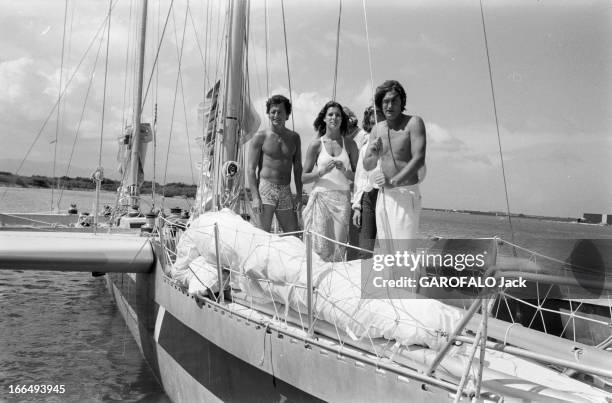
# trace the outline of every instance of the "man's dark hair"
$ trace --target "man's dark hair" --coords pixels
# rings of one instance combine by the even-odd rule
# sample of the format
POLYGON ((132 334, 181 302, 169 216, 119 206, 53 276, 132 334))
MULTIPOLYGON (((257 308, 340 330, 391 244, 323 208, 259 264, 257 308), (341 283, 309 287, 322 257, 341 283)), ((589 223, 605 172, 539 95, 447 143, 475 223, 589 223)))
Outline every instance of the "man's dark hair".
POLYGON ((284 106, 288 117, 290 115, 292 111, 292 107, 291 103, 289 99, 282 95, 272 95, 266 102, 266 114, 269 114, 270 108, 274 105, 276 105, 283 104, 284 106))
POLYGON ((342 119, 340 127, 340 132, 343 136, 346 135, 348 127, 348 117, 343 108, 340 104, 334 101, 328 101, 324 106, 319 113, 317 117, 314 122, 314 127, 317 132, 319 137, 323 136, 326 132, 325 116, 329 108, 333 107, 337 107, 341 113, 342 119))
POLYGON ((388 80, 384 82, 384 83, 377 87, 375 94, 375 105, 377 108, 382 110, 382 100, 387 92, 394 90, 397 92, 400 97, 401 103, 401 110, 403 111, 405 110, 406 100, 407 99, 405 90, 399 82, 395 80, 388 80))

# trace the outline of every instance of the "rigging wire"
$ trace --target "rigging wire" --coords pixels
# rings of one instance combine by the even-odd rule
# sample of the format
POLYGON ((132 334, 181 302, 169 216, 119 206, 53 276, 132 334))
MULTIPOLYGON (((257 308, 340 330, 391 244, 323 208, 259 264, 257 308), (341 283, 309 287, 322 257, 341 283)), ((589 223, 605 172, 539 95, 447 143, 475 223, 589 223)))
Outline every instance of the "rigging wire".
MULTIPOLYGON (((100 42, 92 68, 88 85, 83 103, 79 120, 76 127, 74 139, 72 145, 65 176, 68 176, 71 164, 78 140, 79 135, 80 131, 81 125, 83 121, 86 108, 89 97, 90 91, 92 87, 98 60, 101 52, 103 41, 103 37, 104 36, 100 37, 100 42)), ((60 198, 58 202, 58 207, 62 198, 64 189, 62 189, 60 194, 60 198)))
POLYGON ((269 74, 269 28, 268 19, 269 17, 268 0, 265 0, 264 27, 265 25, 265 54, 266 76, 266 88, 267 98, 269 99, 271 95, 270 93, 269 74))
MULTIPOLYGON (((126 96, 128 85, 128 74, 129 58, 129 54, 131 46, 131 36, 128 35, 128 40, 126 48, 125 62, 124 73, 124 81, 122 107, 122 111, 121 124, 124 125, 125 123, 125 115, 127 95, 126 96)), ((133 0, 130 0, 129 13, 128 22, 128 26, 131 26, 133 24, 132 15, 133 4, 133 0)))
MULTIPOLYGON (((211 85, 204 79, 203 86, 203 99, 202 103, 203 107, 202 112, 202 139, 200 147, 200 171, 198 179, 198 192, 196 195, 196 202, 199 196, 199 202, 196 208, 196 212, 201 213, 206 202, 204 192, 203 194, 204 183, 205 165, 206 139, 210 122, 210 107, 209 109, 208 116, 205 110, 207 94, 207 87, 211 85)), ((210 44, 209 41, 209 34, 211 22, 210 19, 210 15, 211 1, 206 1, 205 20, 204 56, 203 67, 208 75, 208 52, 210 44)), ((211 108, 214 98, 211 94, 211 108)))
MULTIPOLYGON (((72 81, 74 79, 91 48, 102 31, 106 24, 106 20, 108 19, 108 15, 107 15, 96 31, 86 50, 77 64, 69 79, 61 92, 59 99, 54 104, 49 112, 37 134, 22 159, 15 173, 17 175, 21 170, 29 155, 40 138, 49 121, 58 107, 61 99, 63 98, 66 93, 68 88, 72 81)), ((0 200, 5 198, 9 188, 6 187, 0 198, 0 200)), ((118 0, 115 0, 114 7, 118 0)))
MULTIPOLYGON (((185 92, 183 82, 183 76, 181 70, 179 70, 180 83, 181 95, 183 105, 183 109, 185 122, 185 132, 187 140, 187 146, 192 183, 195 183, 194 167, 193 162, 191 150, 189 131, 187 111, 187 107, 185 99, 185 92)), ((187 22, 187 14, 190 10, 189 3, 187 5, 187 12, 185 16, 183 35, 181 46, 181 53, 184 45, 185 37, 187 22)))
MULTIPOLYGON (((152 191, 151 195, 152 199, 151 212, 154 212, 156 203, 156 180, 157 158, 157 132, 158 110, 159 82, 159 66, 155 65, 153 68, 155 69, 155 80, 153 110, 153 122, 152 126, 153 148, 153 159, 152 157, 153 171, 151 185, 152 191)), ((156 39, 159 43, 161 36, 160 32, 161 10, 160 3, 158 1, 157 6, 157 31, 156 33, 157 37, 156 39)))
MULTIPOLYGON (((225 32, 227 26, 229 21, 229 10, 226 10, 226 18, 223 19, 223 25, 221 29, 217 23, 217 39, 216 43, 218 43, 216 63, 215 73, 215 77, 219 77, 219 69, 221 65, 225 63, 225 59, 221 64, 221 56, 222 50, 227 48, 228 44, 228 39, 227 34, 222 42, 220 38, 221 36, 221 32, 225 32), (226 45, 222 45, 223 42, 226 45)), ((218 10, 218 14, 217 21, 221 21, 221 8, 219 5, 218 10)))
POLYGON ((104 129, 106 97, 107 88, 108 68, 109 51, 110 43, 111 16, 112 6, 112 0, 109 0, 109 4, 107 36, 106 47, 105 63, 105 67, 103 87, 103 93, 102 110, 101 117, 100 138, 98 160, 98 167, 100 168, 102 164, 102 157, 103 139, 104 129))
MULTIPOLYGON (((70 18, 70 26, 68 38, 68 42, 67 59, 70 60, 71 54, 72 44, 73 26, 74 20, 75 2, 71 3, 70 18)), ((62 198, 63 198, 64 190, 65 189, 58 185, 60 194, 57 203, 58 210, 59 210, 62 198)), ((72 158, 72 153, 67 167, 65 176, 69 176, 68 175, 70 168, 70 162, 72 158)), ((65 116, 66 103, 64 102, 62 106, 62 113, 61 111, 62 116, 65 116)), ((74 149, 74 143, 73 146, 74 149)))
MULTIPOLYGON (((507 217, 511 232, 511 239, 514 244, 514 231, 512 223, 509 200, 508 189, 505 170, 499 126, 499 122, 496 104, 496 100, 495 96, 490 56, 487 38, 486 28, 482 0, 479 0, 480 6, 484 42, 486 53, 492 99, 497 135, 500 159, 504 186, 507 211, 507 217)), ((517 253, 515 249, 514 250, 515 257, 517 253)))
MULTIPOLYGON (((54 144, 54 152, 52 176, 54 179, 56 175, 57 152, 58 144, 58 135, 59 131, 61 114, 60 113, 61 109, 62 93, 64 62, 64 55, 66 31, 68 8, 68 0, 65 0, 63 28, 61 52, 60 73, 59 79, 58 98, 57 102, 59 104, 56 111, 56 124, 54 144)), ((51 189, 51 210, 53 210, 54 198, 54 187, 52 184, 51 189)), ((57 182, 58 191, 60 186, 60 180, 58 177, 57 182)))
MULTIPOLYGON (((193 28, 195 40, 199 51, 200 57, 202 59, 202 63, 203 63, 205 67, 205 59, 204 52, 202 49, 199 38, 197 29, 191 12, 191 8, 188 8, 189 15, 191 24, 193 28)), ((204 74, 205 82, 208 82, 208 85, 210 85, 210 80, 208 76, 208 72, 205 68, 204 70, 204 74)))
MULTIPOLYGON (((187 11, 185 14, 185 22, 183 28, 183 37, 181 43, 180 49, 177 49, 178 65, 177 77, 176 77, 174 94, 172 112, 171 116, 168 143, 164 173, 163 189, 162 194, 162 200, 165 200, 165 193, 167 182, 167 175, 171 143, 174 125, 174 119, 176 108, 176 104, 179 86, 181 78, 182 60, 184 45, 184 36, 186 29, 187 11)), ((175 37, 178 47, 178 37, 176 31, 176 23, 174 15, 174 10, 172 10, 172 15, 174 30, 175 37)))
MULTIPOLYGON (((287 42, 286 23, 285 13, 284 6, 284 0, 281 0, 282 19, 283 25, 283 33, 285 49, 286 62, 289 91, 289 96, 291 104, 293 104, 292 96, 292 92, 290 72, 289 63, 288 46, 287 42)), ((292 112, 291 116, 292 124, 292 130, 295 131, 294 116, 292 112)))
MULTIPOLYGON (((370 77, 371 90, 372 98, 372 103, 374 110, 376 109, 374 97, 374 85, 373 76, 372 55, 370 43, 368 23, 367 19, 366 0, 362 0, 363 12, 364 18, 364 22, 366 37, 367 52, 368 56, 368 61, 370 77)), ((374 113, 375 123, 378 123, 376 113, 374 113)))
MULTIPOLYGON (((245 72, 245 79, 243 82, 243 86, 241 100, 241 117, 239 121, 243 126, 245 120, 247 104, 248 101, 248 108, 251 108, 249 62, 249 39, 251 16, 250 11, 246 16, 246 25, 244 41, 244 48, 245 52, 244 56, 245 72)), ((239 205, 240 213, 246 213, 249 204, 247 200, 245 188, 246 180, 245 170, 239 170, 239 177, 235 182, 235 187, 234 192, 236 199, 236 203, 239 205), (244 199, 241 203, 241 196, 244 190, 244 199)), ((240 166, 244 166, 245 160, 245 147, 241 139, 238 143, 238 151, 237 149, 238 163, 240 166)), ((247 9, 250 10, 250 0, 248 0, 247 9)), ((247 133, 244 132, 245 127, 241 127, 243 135, 247 133)))
MULTIPOLYGON (((216 124, 217 133, 215 133, 214 152, 214 156, 215 160, 213 165, 217 171, 215 175, 213 175, 213 201, 214 209, 218 210, 219 204, 220 188, 222 184, 220 176, 221 169, 222 155, 224 154, 220 149, 222 145, 222 131, 225 127, 219 128, 216 124)), ((227 32, 224 36, 224 44, 223 49, 225 50, 222 64, 223 71, 227 71, 227 67, 229 63, 229 34, 225 27, 231 27, 230 22, 231 16, 230 9, 229 7, 225 9, 225 15, 223 28, 221 32, 227 32)), ((228 77, 226 74, 223 85, 221 86, 218 99, 223 99, 221 107, 217 115, 222 122, 223 122, 227 114, 227 91, 228 77)), ((221 58, 221 46, 219 46, 219 52, 217 62, 217 69, 219 66, 219 62, 221 58)), ((220 20, 221 9, 219 6, 219 18, 220 20)))
MULTIPOLYGON (((157 51, 153 63, 153 68, 154 70, 157 65, 161 48, 170 16, 173 9, 174 0, 172 0, 170 5, 168 11, 162 32, 161 38, 159 41, 157 51)), ((153 70, 152 70, 151 74, 148 80, 147 85, 142 101, 143 106, 146 102, 146 101, 150 87, 153 75, 153 70)))
MULTIPOLYGON (((248 61, 253 66, 252 70, 262 74, 256 74, 248 79, 251 80, 250 88, 255 87, 256 89, 256 94, 262 94, 267 100, 270 96, 266 88, 267 84, 263 82, 267 77, 268 71, 265 51, 264 54, 264 60, 261 69, 258 60, 257 52, 249 52, 248 61), (265 78, 260 80, 260 75, 265 78)), ((258 104, 255 108, 259 114, 260 111, 262 116, 267 116, 265 102, 258 104)), ((249 35, 249 45, 247 46, 254 46, 254 40, 250 39, 252 35, 249 35)), ((266 124, 267 118, 261 123, 266 124)), ((250 90, 249 94, 253 94, 252 90, 250 90)))
MULTIPOLYGON (((377 123, 376 116, 376 108, 375 104, 374 93, 373 72, 371 50, 368 25, 366 4, 365 3, 366 0, 362 0, 363 11, 364 17, 364 22, 368 55, 368 59, 370 78, 371 87, 372 93, 372 101, 374 108, 375 124, 377 123)), ((386 210, 383 210, 384 214, 383 221, 383 225, 385 229, 385 234, 391 235, 389 220, 386 210)), ((390 251, 397 249, 393 245, 394 241, 390 239, 387 246, 390 251)), ((383 203, 385 196, 384 188, 380 188, 380 199, 382 197, 383 203)), ((393 302, 393 299, 390 299, 392 307, 397 316, 398 312, 397 308, 393 302)), ((389 291, 387 288, 387 294, 389 291)))
POLYGON ((333 89, 332 100, 335 101, 336 99, 337 82, 338 72, 339 59, 340 41, 341 24, 342 6, 342 0, 339 0, 339 9, 337 27, 336 46, 334 79, 333 85, 333 89))
POLYGON ((94 233, 97 231, 98 223, 99 203, 101 183, 103 178, 102 161, 102 152, 104 128, 106 97, 107 85, 110 38, 111 20, 112 4, 112 0, 109 0, 108 22, 106 48, 104 77, 103 88, 103 95, 100 132, 100 139, 98 159, 98 166, 96 170, 92 175, 92 179, 94 179, 96 183, 96 195, 94 215, 94 233))
MULTIPOLYGON (((130 0, 128 25, 130 28, 126 48, 124 75, 124 85, 122 111, 121 126, 121 133, 124 134, 128 126, 128 122, 125 118, 126 106, 128 98, 133 98, 132 92, 135 85, 135 78, 137 66, 137 61, 135 57, 130 64, 130 52, 136 53, 136 48, 132 49, 132 44, 137 43, 137 21, 134 20, 133 15, 135 15, 134 9, 137 7, 132 0, 130 0), (130 82, 128 86, 128 79, 130 82)), ((112 226, 118 214, 120 216, 119 208, 119 204, 123 199, 123 187, 129 170, 127 167, 131 158, 131 152, 124 156, 118 154, 117 161, 121 158, 126 158, 121 162, 120 174, 121 172, 120 182, 121 186, 116 195, 114 208, 113 208, 110 222, 112 226)), ((134 105, 131 103, 130 110, 133 116, 134 113, 134 105)), ((119 152, 123 151, 121 147, 119 152)))

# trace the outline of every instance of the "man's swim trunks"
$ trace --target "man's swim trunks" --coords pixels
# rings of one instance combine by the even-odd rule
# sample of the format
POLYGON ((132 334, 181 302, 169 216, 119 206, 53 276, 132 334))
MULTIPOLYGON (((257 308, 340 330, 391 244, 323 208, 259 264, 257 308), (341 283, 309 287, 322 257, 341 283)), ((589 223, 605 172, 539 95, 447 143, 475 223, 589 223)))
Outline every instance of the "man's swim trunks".
POLYGON ((259 193, 263 204, 275 206, 276 210, 288 210, 293 209, 293 201, 290 184, 283 185, 275 184, 270 182, 265 179, 261 178, 259 185, 259 193))

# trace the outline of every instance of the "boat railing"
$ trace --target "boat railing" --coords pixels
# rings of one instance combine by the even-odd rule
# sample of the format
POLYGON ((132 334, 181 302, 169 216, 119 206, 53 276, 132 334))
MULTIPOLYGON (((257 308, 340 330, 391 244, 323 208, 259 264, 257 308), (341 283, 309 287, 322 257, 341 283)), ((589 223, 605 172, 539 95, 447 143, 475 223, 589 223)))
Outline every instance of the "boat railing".
MULTIPOLYGON (((527 325, 524 321, 521 325, 529 327, 535 322, 535 315, 540 315, 544 313, 552 313, 560 315, 568 319, 565 328, 573 321, 578 319, 604 326, 611 326, 611 322, 591 317, 589 314, 580 314, 580 308, 585 305, 585 301, 568 299, 569 312, 548 308, 546 304, 550 291, 554 286, 563 285, 579 287, 587 285, 602 286, 584 279, 579 280, 574 277, 542 273, 542 268, 537 265, 505 266, 495 264, 484 274, 498 277, 503 276, 508 279, 521 278, 535 282, 538 291, 535 299, 529 299, 518 297, 502 288, 495 296, 499 302, 493 308, 491 303, 489 314, 493 317, 498 317, 502 304, 507 306, 509 300, 537 310, 527 325), (541 286, 543 291, 539 292, 541 286)), ((279 234, 279 236, 301 236, 306 244, 307 255, 307 275, 312 281, 312 247, 313 237, 319 237, 342 247, 350 248, 369 253, 376 252, 335 240, 313 231, 300 230, 289 233, 279 234)), ((170 233, 164 231, 167 259, 167 263, 174 263, 176 256, 176 247, 178 240, 186 227, 181 224, 165 218, 161 218, 166 228, 170 228, 170 233)), ((491 242, 498 247, 505 245, 514 247, 541 259, 545 259, 563 265, 565 262, 513 244, 500 238, 490 238, 491 242)), ((612 306, 612 284, 604 284, 603 288, 607 293, 608 307, 612 306)), ((309 299, 308 305, 312 310, 312 287, 307 287, 309 299)), ((235 275, 241 275, 240 271, 225 267, 235 275)), ((310 330, 313 320, 308 320, 310 330)), ((515 263, 520 264, 522 260, 514 260, 515 263)), ((612 319, 612 308, 609 308, 610 316, 612 319)), ((533 262, 533 256, 528 260, 533 262)), ((547 329, 540 329, 547 333, 547 329)), ((511 316, 510 321, 515 322, 511 316)), ((307 318, 312 318, 310 313, 307 318)))
MULTIPOLYGON (((538 296, 537 303, 513 295, 500 288, 496 293, 483 298, 475 298, 451 334, 446 334, 446 342, 423 373, 432 377, 439 365, 457 343, 467 343, 471 346, 468 360, 458 387, 459 395, 467 383, 473 362, 480 363, 480 367, 476 371, 475 388, 474 393, 479 394, 484 359, 483 355, 487 349, 497 349, 555 366, 561 366, 567 370, 591 373, 602 378, 602 383, 607 384, 610 371, 590 365, 584 365, 577 362, 517 347, 507 346, 507 340, 498 341, 488 330, 489 317, 495 318, 502 304, 508 305, 508 300, 513 300, 536 310, 540 316, 545 312, 564 315, 573 320, 580 317, 588 321, 609 327, 611 323, 578 314, 577 308, 566 312, 559 312, 551 308, 547 308, 538 296), (475 320, 479 323, 474 336, 470 338, 465 332, 466 326, 475 320), (480 354, 479 360, 473 360, 476 353, 480 354)), ((317 321, 321 318, 314 312, 315 298, 324 298, 313 284, 313 239, 318 237, 348 248, 355 246, 340 242, 312 231, 306 230, 281 235, 288 236, 301 236, 306 246, 306 285, 283 283, 287 286, 306 290, 306 312, 301 312, 300 303, 293 307, 297 315, 297 324, 309 340, 316 339, 315 330, 317 321)), ((233 278, 242 277, 254 281, 239 267, 231 267, 220 251, 219 226, 216 222, 213 227, 215 249, 218 293, 208 295, 222 305, 224 301, 225 272, 229 272, 233 278)), ((534 282, 552 284, 563 283, 561 276, 555 276, 521 270, 510 270, 506 267, 493 265, 486 274, 502 275, 508 278, 527 277, 534 282)), ((166 263, 171 265, 176 259, 176 246, 185 226, 174 227, 172 220, 162 219, 170 230, 160 231, 166 257, 166 263)), ((255 279, 268 294, 273 308, 273 317, 287 324, 287 307, 279 306, 284 304, 275 300, 270 279, 255 279)), ((380 361, 390 356, 384 353, 388 346, 381 351, 369 336, 368 332, 364 332, 369 339, 371 349, 380 361)), ((337 323, 330 323, 340 345, 346 340, 345 329, 340 329, 337 323)), ((233 300, 255 310, 252 299, 233 300)), ((491 238, 490 240, 498 249, 505 241, 498 238, 491 238)), ((612 344, 611 336, 605 344, 599 344, 602 351, 612 344)), ((512 324, 506 332, 515 324, 522 326, 511 317, 512 324)), ((196 231, 209 231, 210 227, 200 228, 196 231)), ((357 339, 349 333, 349 339, 357 339)), ((374 253, 361 248, 356 249, 374 253)), ((201 281, 196 275, 196 281, 201 281)), ((437 329, 425 329, 431 331, 437 329)))

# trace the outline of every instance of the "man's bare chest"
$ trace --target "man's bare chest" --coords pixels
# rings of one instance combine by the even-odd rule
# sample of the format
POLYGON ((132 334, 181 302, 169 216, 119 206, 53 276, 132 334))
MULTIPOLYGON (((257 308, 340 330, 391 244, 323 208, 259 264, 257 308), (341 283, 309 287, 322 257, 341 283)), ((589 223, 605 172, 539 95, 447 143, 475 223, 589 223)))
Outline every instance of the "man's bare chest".
POLYGON ((383 146, 383 154, 392 154, 397 157, 398 156, 409 156, 411 152, 411 148, 410 133, 407 131, 398 131, 390 130, 382 136, 383 146))
POLYGON ((279 159, 284 158, 290 158, 294 155, 295 151, 295 146, 294 142, 290 139, 278 136, 272 135, 274 136, 268 136, 264 142, 262 149, 263 153, 271 158, 275 158, 279 159))

